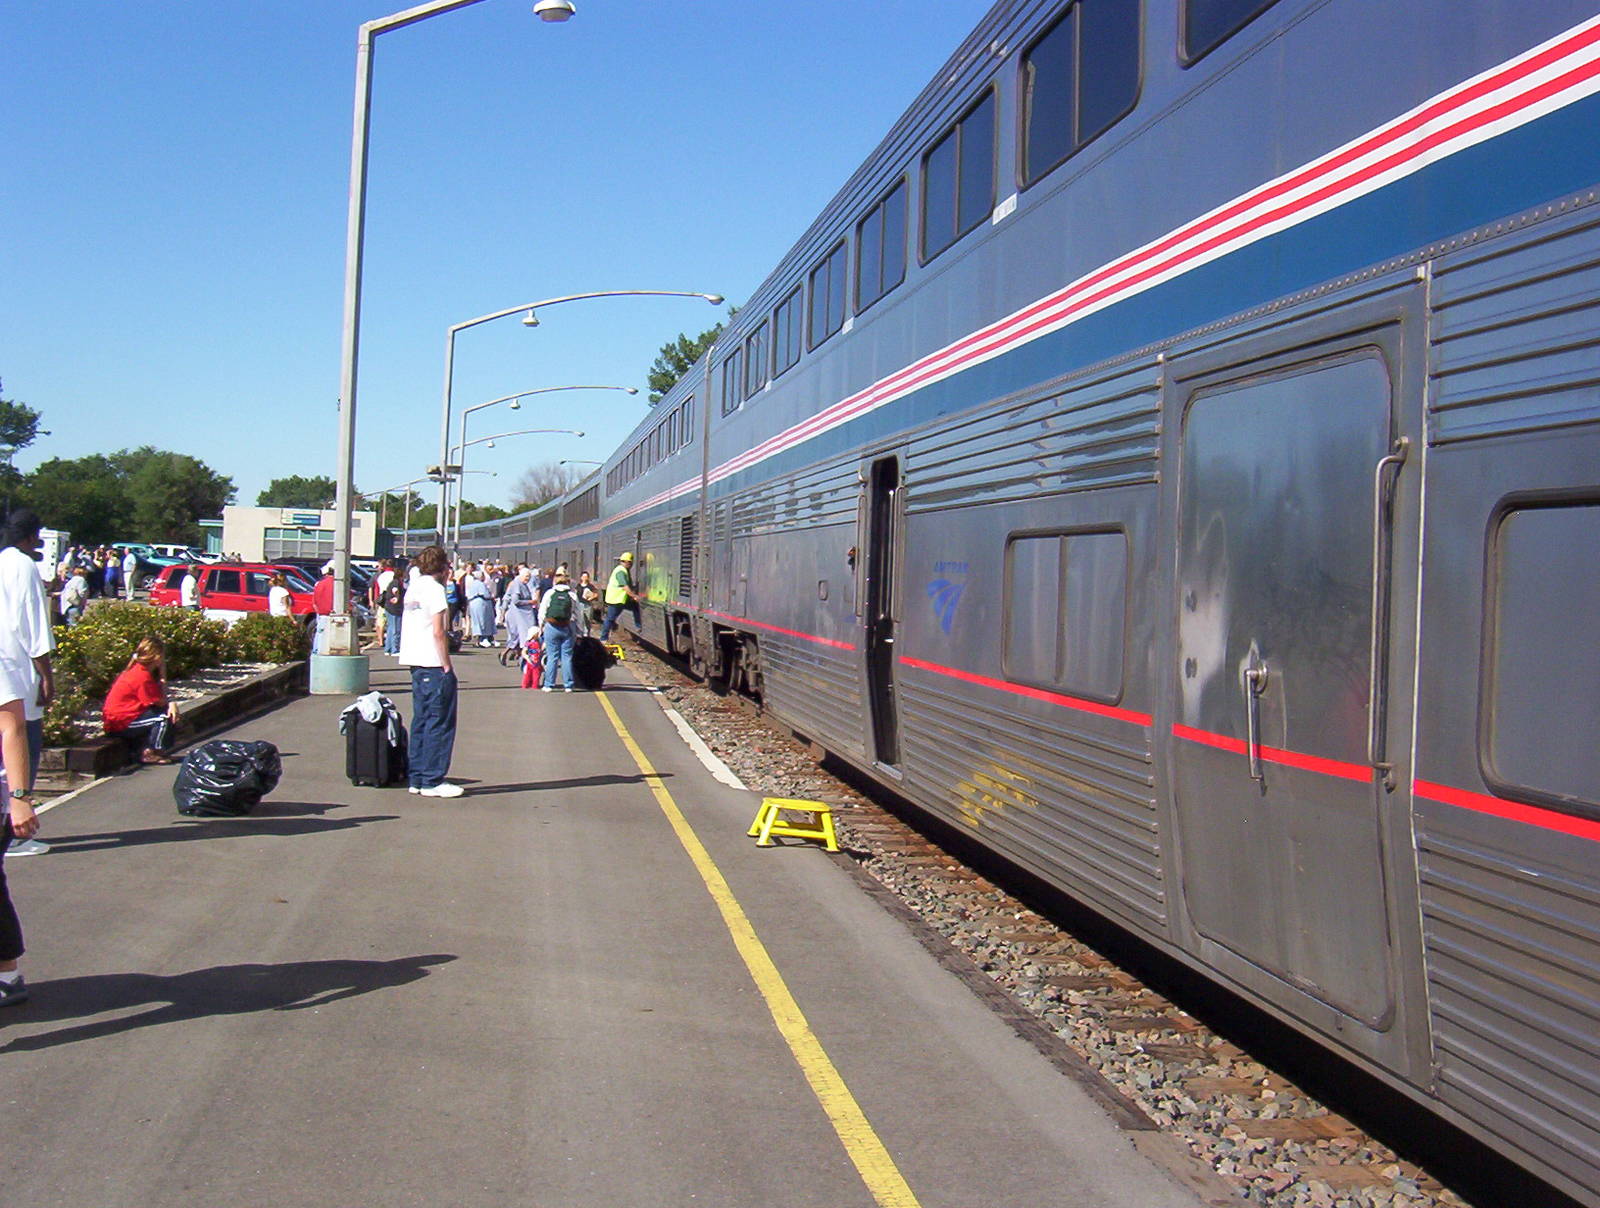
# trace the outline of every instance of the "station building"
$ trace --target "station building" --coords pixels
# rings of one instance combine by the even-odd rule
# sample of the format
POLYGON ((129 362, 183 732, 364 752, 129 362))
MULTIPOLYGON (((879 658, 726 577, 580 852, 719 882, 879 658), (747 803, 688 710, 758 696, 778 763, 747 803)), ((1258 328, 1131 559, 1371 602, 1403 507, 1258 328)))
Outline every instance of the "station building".
MULTIPOLYGON (((277 562, 289 559, 330 559, 334 549, 335 510, 331 509, 229 506, 223 509, 219 552, 250 562, 277 562)), ((378 525, 377 513, 369 510, 352 513, 351 556, 357 558, 389 557, 393 549, 393 534, 378 525)))

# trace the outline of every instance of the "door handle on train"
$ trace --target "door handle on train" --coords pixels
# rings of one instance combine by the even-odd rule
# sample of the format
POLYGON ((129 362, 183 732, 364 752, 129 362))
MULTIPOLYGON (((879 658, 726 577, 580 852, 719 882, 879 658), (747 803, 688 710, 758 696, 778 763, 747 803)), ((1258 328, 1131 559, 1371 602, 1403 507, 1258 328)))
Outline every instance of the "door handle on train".
POLYGON ((1260 753, 1261 749, 1260 736, 1259 701, 1267 686, 1269 673, 1266 662, 1246 667, 1243 676, 1246 691, 1247 751, 1250 778, 1258 782, 1264 782, 1260 753))
POLYGON ((1371 589, 1371 632, 1369 656, 1369 722, 1366 761, 1381 774, 1384 788, 1392 791, 1395 784, 1393 766, 1387 760, 1387 665, 1388 661, 1391 531, 1391 470, 1396 478, 1409 453, 1409 437, 1401 436, 1394 442, 1391 451, 1376 463, 1373 482, 1372 529, 1373 571, 1371 589))

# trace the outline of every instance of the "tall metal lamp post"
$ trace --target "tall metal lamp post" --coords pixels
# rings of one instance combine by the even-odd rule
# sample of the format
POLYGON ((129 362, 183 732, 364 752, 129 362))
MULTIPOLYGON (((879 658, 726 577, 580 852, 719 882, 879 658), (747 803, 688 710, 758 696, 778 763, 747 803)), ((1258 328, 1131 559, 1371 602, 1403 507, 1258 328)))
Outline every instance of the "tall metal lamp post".
MULTIPOLYGON (((476 4, 482 0, 434 0, 365 24, 359 27, 348 209, 342 341, 334 555, 335 605, 342 623, 331 627, 329 653, 358 659, 357 642, 349 618, 349 568, 354 498, 354 440, 357 409, 358 343, 369 146, 372 62, 375 40, 379 35, 476 4)), ((314 667, 313 690, 337 692, 366 687, 365 660, 347 676, 332 674, 330 682, 320 683, 314 667)), ((571 0, 537 0, 533 12, 544 22, 563 22, 576 12, 571 0)))
MULTIPOLYGON (((493 447, 497 441, 517 436, 536 434, 561 434, 582 437, 586 434, 581 430, 550 428, 535 428, 502 433, 465 442, 451 449, 452 467, 458 476, 470 472, 463 469, 466 448, 484 443, 493 447)), ((464 491, 458 490, 454 519, 453 547, 459 547, 462 518, 462 506, 464 491)))
MULTIPOLYGON (((725 300, 718 294, 689 291, 639 290, 628 289, 589 292, 550 298, 507 308, 479 316, 453 325, 447 329, 444 378, 440 430, 440 456, 442 465, 448 461, 453 382, 453 352, 456 335, 461 331, 525 311, 523 326, 534 327, 539 326, 538 309, 576 301, 611 297, 638 296, 699 298, 718 306, 725 300)), ((441 481, 438 513, 441 518, 446 514, 448 505, 448 485, 441 481)), ((442 526, 440 536, 445 536, 442 526)))
MULTIPOLYGON (((540 394, 573 390, 607 390, 622 391, 632 395, 638 395, 638 388, 629 386, 594 385, 564 385, 536 388, 516 393, 464 408, 461 413, 457 448, 464 449, 468 444, 466 437, 466 420, 470 413, 508 401, 512 410, 520 409, 522 399, 540 394)), ((461 524, 460 515, 462 492, 458 490, 455 511, 455 541, 458 542, 461 524)), ((442 538, 444 532, 443 519, 440 518, 439 530, 442 538)))

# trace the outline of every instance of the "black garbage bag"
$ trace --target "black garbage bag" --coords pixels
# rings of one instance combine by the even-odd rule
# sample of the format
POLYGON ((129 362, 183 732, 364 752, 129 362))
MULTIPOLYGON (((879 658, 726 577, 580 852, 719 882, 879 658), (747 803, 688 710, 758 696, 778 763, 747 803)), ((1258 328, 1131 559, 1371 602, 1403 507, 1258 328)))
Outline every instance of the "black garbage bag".
POLYGON ((279 783, 282 767, 279 751, 273 743, 212 740, 190 751, 183 761, 173 789, 179 814, 195 817, 231 817, 247 814, 279 783))

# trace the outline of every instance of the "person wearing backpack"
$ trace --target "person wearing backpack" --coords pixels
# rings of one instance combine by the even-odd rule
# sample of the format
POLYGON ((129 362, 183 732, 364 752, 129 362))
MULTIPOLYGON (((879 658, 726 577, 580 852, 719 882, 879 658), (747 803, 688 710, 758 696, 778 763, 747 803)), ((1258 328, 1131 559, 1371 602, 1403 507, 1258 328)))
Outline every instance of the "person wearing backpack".
POLYGON ((539 617, 542 629, 544 653, 544 671, 542 692, 554 691, 557 665, 559 659, 561 680, 567 693, 576 690, 572 663, 574 642, 580 633, 579 620, 581 605, 566 572, 557 571, 551 589, 544 594, 540 604, 539 617))
POLYGON ((378 604, 384 619, 383 640, 383 651, 389 654, 399 654, 405 587, 404 583, 393 563, 385 563, 383 573, 378 576, 378 604))

